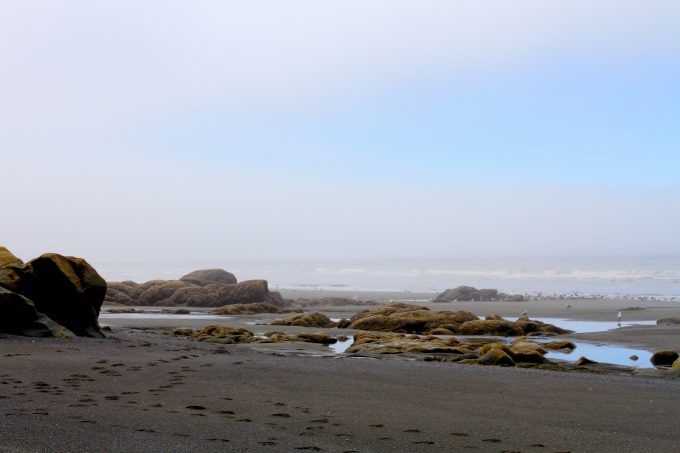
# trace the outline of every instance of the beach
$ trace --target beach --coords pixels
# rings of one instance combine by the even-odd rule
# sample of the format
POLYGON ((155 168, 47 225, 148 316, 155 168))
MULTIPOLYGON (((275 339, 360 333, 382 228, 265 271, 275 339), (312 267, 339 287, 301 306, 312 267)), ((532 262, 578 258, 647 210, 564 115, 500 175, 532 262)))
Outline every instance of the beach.
MULTIPOLYGON (((65 340, 3 336, 1 345, 0 406, 1 413, 0 452, 52 451, 329 451, 333 452, 432 451, 672 451, 677 448, 676 421, 680 414, 680 379, 468 365, 417 360, 407 355, 348 357, 320 344, 299 343, 220 345, 199 342, 170 334, 175 327, 216 324, 247 327, 257 334, 274 329, 287 332, 326 331, 335 335, 352 331, 268 325, 270 321, 283 315, 260 314, 224 318, 223 323, 210 319, 147 319, 121 316, 114 318, 102 315, 99 322, 112 328, 105 339, 80 338, 65 340)), ((558 301, 422 303, 434 309, 469 309, 475 312, 515 316, 525 310, 532 316, 605 321, 632 301, 569 301, 570 308, 558 301)), ((680 326, 647 326, 573 335, 579 338, 614 343, 628 343, 648 349, 679 348, 680 326)), ((670 304, 634 302, 636 320, 677 315, 677 308, 670 304)), ((344 317, 367 307, 308 307, 305 311, 321 310, 333 317, 344 317)))

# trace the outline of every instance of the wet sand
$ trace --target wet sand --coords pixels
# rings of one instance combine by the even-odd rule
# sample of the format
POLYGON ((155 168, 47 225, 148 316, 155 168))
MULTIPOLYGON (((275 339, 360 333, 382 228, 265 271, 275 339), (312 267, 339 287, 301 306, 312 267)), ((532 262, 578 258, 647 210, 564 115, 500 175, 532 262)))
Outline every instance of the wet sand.
MULTIPOLYGON (((51 451, 330 451, 335 452, 432 451, 520 451, 524 452, 591 451, 673 451, 677 449, 677 420, 680 415, 680 380, 633 376, 586 374, 416 361, 403 357, 353 358, 334 355, 325 346, 296 343, 273 345, 219 345, 202 343, 169 335, 168 329, 184 324, 195 326, 215 321, 129 320, 113 322, 109 338, 64 341, 1 336, 0 411, 0 452, 51 451)), ((462 303, 432 304, 433 308, 467 308, 479 314, 495 312, 509 317, 527 309, 530 316, 569 317, 573 319, 595 319, 623 305, 608 301, 606 307, 589 307, 593 302, 571 303, 570 313, 558 300, 541 303, 478 303, 473 308, 462 303)), ((679 329, 652 326, 594 334, 619 340, 643 338, 642 343, 677 344, 679 329)), ((241 324, 259 333, 268 330, 300 331, 306 329, 266 325, 269 320, 283 315, 256 315, 227 318, 223 324, 241 324)), ((648 307, 634 314, 676 316, 676 307, 648 307)), ((365 307, 325 307, 328 314, 347 315, 365 307)))

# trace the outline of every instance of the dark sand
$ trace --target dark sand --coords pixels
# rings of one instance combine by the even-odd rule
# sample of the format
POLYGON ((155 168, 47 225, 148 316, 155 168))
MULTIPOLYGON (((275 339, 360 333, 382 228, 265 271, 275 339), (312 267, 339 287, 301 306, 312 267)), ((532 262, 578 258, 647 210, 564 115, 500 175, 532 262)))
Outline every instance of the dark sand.
MULTIPOLYGON (((80 339, 68 341, 1 336, 0 341, 0 452, 22 451, 291 451, 372 452, 391 451, 520 451, 524 452, 591 451, 677 451, 680 410, 680 379, 560 372, 415 361, 393 356, 379 359, 333 356, 325 346, 296 343, 277 345, 218 345, 202 343, 166 334, 163 328, 182 325, 181 321, 145 321, 146 326, 136 326, 133 320, 110 322, 114 330, 106 340, 80 339)), ((530 316, 565 316, 564 302, 550 301, 543 303, 497 303, 472 310, 479 313, 493 312, 509 316, 526 309, 530 316)), ((643 344, 676 345, 680 329, 650 326, 647 333, 637 333, 643 344)), ((576 309, 572 300, 571 319, 602 316, 621 306, 608 301, 606 307, 587 308, 593 300, 576 309)), ((223 324, 241 323, 257 332, 281 327, 245 324, 283 316, 258 315, 232 318, 223 324)), ((668 316, 676 307, 654 308, 648 306, 637 314, 668 316)), ((628 338, 632 333, 581 334, 628 338)), ((357 309, 331 308, 334 314, 350 314, 357 309)))

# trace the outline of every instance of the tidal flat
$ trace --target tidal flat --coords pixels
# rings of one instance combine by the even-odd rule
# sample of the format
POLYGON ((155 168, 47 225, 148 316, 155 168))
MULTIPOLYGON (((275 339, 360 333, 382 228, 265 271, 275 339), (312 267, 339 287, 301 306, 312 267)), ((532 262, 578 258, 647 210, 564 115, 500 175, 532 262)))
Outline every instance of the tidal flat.
MULTIPOLYGON (((300 342, 237 344, 204 343, 171 334, 176 327, 200 328, 211 323, 249 329, 259 336, 274 328, 289 334, 323 331, 334 336, 354 334, 350 329, 271 326, 271 321, 287 315, 259 314, 243 316, 226 316, 219 320, 198 315, 154 316, 103 316, 99 322, 112 328, 105 339, 81 338, 64 340, 3 335, 0 353, 2 368, 0 372, 0 451, 330 451, 334 452, 431 451, 671 451, 677 448, 676 421, 680 415, 680 379, 634 375, 627 373, 563 372, 418 360, 410 355, 344 355, 324 345, 300 342)), ((612 330, 567 335, 574 340, 636 347, 646 350, 679 349, 680 326, 644 325, 618 328, 615 315, 620 310, 631 321, 677 316, 678 308, 670 302, 569 301, 569 307, 556 301, 423 303, 433 309, 468 309, 479 315, 493 313, 512 318, 525 311, 532 317, 611 322, 612 330)), ((305 311, 319 311, 339 320, 367 307, 305 307, 305 311)), ((151 313, 159 307, 136 307, 151 313)))

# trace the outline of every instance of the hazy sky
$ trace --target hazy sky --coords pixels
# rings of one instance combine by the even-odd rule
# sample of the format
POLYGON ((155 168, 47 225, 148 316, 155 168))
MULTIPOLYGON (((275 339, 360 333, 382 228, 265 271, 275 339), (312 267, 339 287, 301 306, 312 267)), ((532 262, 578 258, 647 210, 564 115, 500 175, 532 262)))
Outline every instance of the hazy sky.
POLYGON ((680 254, 680 3, 676 0, 376 1, 57 1, 1 0, 0 5, 0 163, 3 191, 0 243, 26 259, 48 250, 84 256, 94 262, 115 261, 341 258, 680 254))

